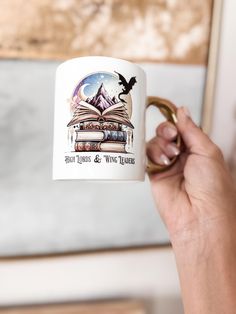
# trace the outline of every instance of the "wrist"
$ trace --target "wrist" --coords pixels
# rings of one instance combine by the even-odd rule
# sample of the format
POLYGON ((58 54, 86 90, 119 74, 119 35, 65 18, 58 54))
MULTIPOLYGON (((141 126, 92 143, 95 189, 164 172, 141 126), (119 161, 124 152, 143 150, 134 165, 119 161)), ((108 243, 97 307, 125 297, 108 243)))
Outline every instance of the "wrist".
POLYGON ((197 240, 197 244, 192 242, 192 246, 183 247, 179 246, 175 250, 176 260, 180 281, 185 311, 187 313, 195 314, 202 313, 230 313, 228 314, 234 313, 236 302, 235 296, 236 284, 235 264, 236 262, 236 241, 232 231, 226 234, 226 230, 224 229, 221 234, 212 236, 203 237, 197 240))
POLYGON ((236 218, 235 213, 231 215, 220 215, 213 217, 194 220, 184 225, 177 230, 170 232, 170 238, 173 249, 177 260, 182 260, 182 262, 186 261, 187 264, 190 259, 192 263, 199 263, 199 260, 204 260, 209 257, 213 249, 219 251, 219 252, 228 248, 230 249, 235 243, 236 218))

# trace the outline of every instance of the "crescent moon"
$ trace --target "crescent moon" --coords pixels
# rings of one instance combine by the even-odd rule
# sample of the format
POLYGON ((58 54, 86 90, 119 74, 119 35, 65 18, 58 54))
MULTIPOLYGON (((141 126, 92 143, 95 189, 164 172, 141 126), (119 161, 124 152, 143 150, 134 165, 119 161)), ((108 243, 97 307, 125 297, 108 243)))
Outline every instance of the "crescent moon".
POLYGON ((89 85, 91 84, 85 84, 83 85, 82 85, 78 91, 77 96, 78 94, 78 96, 81 100, 86 101, 88 97, 89 96, 86 96, 84 92, 84 88, 89 85))

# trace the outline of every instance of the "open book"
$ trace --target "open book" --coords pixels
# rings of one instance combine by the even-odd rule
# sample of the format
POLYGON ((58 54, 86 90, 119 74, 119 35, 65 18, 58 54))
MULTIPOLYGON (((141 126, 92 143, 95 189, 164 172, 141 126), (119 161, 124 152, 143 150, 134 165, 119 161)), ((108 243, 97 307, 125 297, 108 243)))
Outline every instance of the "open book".
POLYGON ((127 126, 131 128, 135 128, 134 127, 130 121, 125 107, 123 103, 119 102, 107 108, 101 112, 101 111, 94 106, 82 100, 79 103, 79 105, 74 112, 74 114, 72 120, 68 123, 67 127, 78 124, 81 122, 88 121, 104 121, 115 122, 126 125, 127 126))

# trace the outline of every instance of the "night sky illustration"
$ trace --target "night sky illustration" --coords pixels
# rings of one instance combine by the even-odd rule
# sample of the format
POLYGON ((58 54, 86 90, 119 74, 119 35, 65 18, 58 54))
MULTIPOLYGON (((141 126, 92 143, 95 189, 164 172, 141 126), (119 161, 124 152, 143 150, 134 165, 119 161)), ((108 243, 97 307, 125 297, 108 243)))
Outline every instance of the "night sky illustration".
MULTIPOLYGON (((103 71, 100 72, 92 73, 87 76, 81 80, 75 89, 72 97, 76 96, 77 95, 78 97, 76 101, 77 105, 81 99, 80 98, 79 91, 82 86, 84 86, 83 88, 83 92, 86 97, 92 98, 97 92, 102 83, 111 98, 114 96, 119 100, 118 98, 118 94, 123 91, 122 90, 123 86, 118 84, 119 80, 118 75, 115 73, 111 73, 103 71)), ((129 117, 130 115, 131 117, 132 109, 132 101, 130 93, 127 95, 123 95, 122 98, 126 100, 127 103, 125 105, 127 109, 129 117)))
POLYGON ((76 88, 73 95, 74 97, 78 92, 78 91, 82 85, 89 84, 84 88, 84 92, 86 96, 90 97, 95 95, 98 89, 102 83, 104 84, 105 88, 109 94, 111 98, 114 96, 118 97, 118 94, 122 91, 122 87, 118 83, 118 77, 114 72, 114 74, 106 72, 96 72, 98 73, 93 73, 84 78, 79 84, 76 88))

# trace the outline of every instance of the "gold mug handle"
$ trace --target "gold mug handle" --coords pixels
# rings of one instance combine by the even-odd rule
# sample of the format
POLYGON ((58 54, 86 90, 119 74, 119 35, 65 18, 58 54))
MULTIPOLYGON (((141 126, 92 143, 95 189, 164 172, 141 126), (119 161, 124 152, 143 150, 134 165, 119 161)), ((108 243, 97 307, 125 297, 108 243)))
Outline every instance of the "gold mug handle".
MULTIPOLYGON (((177 122, 176 112, 176 108, 174 104, 169 101, 169 100, 157 97, 150 96, 148 99, 147 104, 147 108, 152 105, 158 108, 163 115, 165 116, 168 121, 174 124, 178 123, 177 122)), ((177 161, 178 157, 179 156, 174 156, 171 160, 169 165, 162 165, 153 163, 147 156, 147 165, 146 170, 148 174, 151 174, 160 173, 167 170, 177 161)), ((179 134, 178 134, 176 138, 175 143, 176 144, 178 148, 180 148, 181 142, 181 138, 179 134)))

